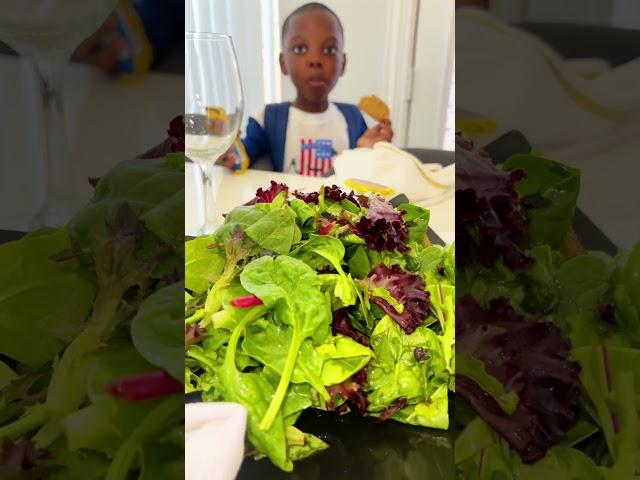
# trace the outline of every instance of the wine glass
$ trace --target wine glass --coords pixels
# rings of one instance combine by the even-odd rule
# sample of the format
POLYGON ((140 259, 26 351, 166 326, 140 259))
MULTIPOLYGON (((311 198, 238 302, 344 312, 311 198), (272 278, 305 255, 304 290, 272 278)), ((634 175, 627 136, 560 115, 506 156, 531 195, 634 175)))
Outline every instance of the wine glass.
POLYGON ((216 168, 215 163, 232 145, 237 137, 243 113, 243 94, 237 61, 231 37, 223 34, 187 32, 185 36, 185 152, 188 158, 198 166, 203 184, 203 220, 199 235, 209 234, 215 229, 216 223, 214 205, 215 201, 214 178, 216 168))
POLYGON ((43 186, 45 201, 31 223, 34 228, 42 226, 58 226, 68 220, 76 207, 73 192, 78 190, 69 187, 69 180, 72 176, 73 168, 68 152, 64 113, 63 80, 66 65, 78 44, 97 29, 114 9, 117 0, 4 0, 0 12, 0 39, 23 56, 27 58, 37 77, 42 108, 45 138, 41 173, 46 179, 43 186))

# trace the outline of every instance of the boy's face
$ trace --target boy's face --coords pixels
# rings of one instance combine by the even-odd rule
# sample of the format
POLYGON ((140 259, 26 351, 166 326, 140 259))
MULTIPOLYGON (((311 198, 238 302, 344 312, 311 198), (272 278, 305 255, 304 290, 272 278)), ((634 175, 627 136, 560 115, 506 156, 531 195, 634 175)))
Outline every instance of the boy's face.
POLYGON ((297 90, 298 100, 310 105, 326 102, 329 94, 344 71, 347 58, 343 52, 343 38, 337 21, 334 16, 321 10, 311 10, 296 15, 291 18, 283 42, 283 51, 280 56, 280 64, 283 74, 290 76, 297 90))

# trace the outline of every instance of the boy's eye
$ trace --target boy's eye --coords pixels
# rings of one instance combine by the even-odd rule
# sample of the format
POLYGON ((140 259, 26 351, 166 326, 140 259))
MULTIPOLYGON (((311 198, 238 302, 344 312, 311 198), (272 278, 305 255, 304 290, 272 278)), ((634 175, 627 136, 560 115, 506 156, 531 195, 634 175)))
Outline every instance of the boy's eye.
POLYGON ((331 46, 324 48, 324 53, 330 55, 334 55, 338 53, 338 51, 337 47, 331 46))
POLYGON ((292 47, 292 51, 296 54, 302 54, 306 53, 307 49, 306 46, 302 45, 296 45, 292 47))

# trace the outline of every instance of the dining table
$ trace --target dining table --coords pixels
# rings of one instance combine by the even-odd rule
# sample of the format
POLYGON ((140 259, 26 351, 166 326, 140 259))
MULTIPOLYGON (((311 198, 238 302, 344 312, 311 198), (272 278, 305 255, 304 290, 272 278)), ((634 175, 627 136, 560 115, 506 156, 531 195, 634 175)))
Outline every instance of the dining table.
MULTIPOLYGON (((346 191, 350 191, 349 187, 340 181, 337 175, 322 177, 305 176, 264 170, 250 169, 242 173, 233 172, 226 167, 215 166, 212 173, 215 195, 214 203, 215 219, 219 225, 224 221, 224 215, 234 208, 247 202, 255 196, 257 189, 269 187, 271 181, 287 184, 290 191, 310 192, 319 190, 321 186, 337 185, 346 191)), ((196 164, 187 162, 185 172, 185 235, 196 236, 203 221, 203 213, 201 205, 202 183, 199 170, 196 164)), ((414 203, 430 210, 429 226, 443 242, 450 243, 455 240, 455 195, 448 195, 438 202, 419 201, 414 203)), ((440 164, 443 168, 454 161, 454 152, 424 149, 408 149, 422 163, 440 164)))

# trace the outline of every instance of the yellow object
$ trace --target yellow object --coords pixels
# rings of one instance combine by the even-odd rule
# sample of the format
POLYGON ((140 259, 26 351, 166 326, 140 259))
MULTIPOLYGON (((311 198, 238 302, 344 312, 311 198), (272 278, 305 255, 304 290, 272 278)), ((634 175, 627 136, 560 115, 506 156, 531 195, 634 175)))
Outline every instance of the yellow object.
POLYGON ((393 188, 373 182, 361 179, 348 178, 344 180, 344 184, 351 188, 355 191, 359 193, 374 193, 386 196, 387 195, 392 195, 396 192, 393 188))
POLYGON ((148 38, 141 20, 136 11, 131 4, 130 0, 118 0, 115 11, 118 22, 118 31, 125 43, 125 48, 121 56, 118 60, 118 71, 119 75, 118 80, 121 84, 127 85, 136 83, 142 79, 150 69, 153 61, 153 48, 148 38))
POLYGON ((249 158, 242 142, 239 135, 235 141, 233 145, 236 161, 234 168, 234 173, 239 174, 243 174, 248 170, 249 166, 249 158))
POLYGON ((358 107, 365 113, 375 120, 378 121, 389 118, 390 112, 388 106, 378 97, 374 95, 369 96, 364 96, 360 101, 358 107))
POLYGON ((228 115, 223 107, 206 107, 207 116, 210 120, 219 121, 223 121, 228 120, 228 115))
POLYGON ((206 107, 207 119, 207 131, 213 135, 225 135, 230 133, 230 120, 228 115, 223 107, 206 107))
POLYGON ((460 109, 456 109, 456 116, 455 120, 456 124, 456 130, 466 134, 491 133, 495 133, 497 130, 497 123, 495 119, 464 110, 460 109))

